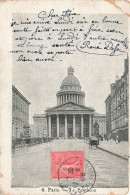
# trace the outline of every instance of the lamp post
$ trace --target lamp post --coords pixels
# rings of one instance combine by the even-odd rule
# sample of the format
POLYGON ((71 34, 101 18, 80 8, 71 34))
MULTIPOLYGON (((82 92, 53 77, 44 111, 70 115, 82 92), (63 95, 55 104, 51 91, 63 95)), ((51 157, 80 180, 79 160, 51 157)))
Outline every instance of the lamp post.
POLYGON ((16 136, 15 135, 14 132, 15 134, 14 129, 14 121, 12 124, 12 138, 16 136))

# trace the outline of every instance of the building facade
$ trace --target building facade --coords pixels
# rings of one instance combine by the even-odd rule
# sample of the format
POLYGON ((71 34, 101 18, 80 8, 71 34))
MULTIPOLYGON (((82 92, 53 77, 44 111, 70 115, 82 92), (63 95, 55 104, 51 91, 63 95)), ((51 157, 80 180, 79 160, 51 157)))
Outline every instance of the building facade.
POLYGON ((28 134, 29 124, 29 107, 30 103, 13 85, 12 87, 12 137, 15 138, 20 138, 20 134, 22 133, 24 135, 28 134))
POLYGON ((95 122, 97 122, 99 126, 99 133, 103 138, 105 136, 106 132, 106 115, 103 114, 95 113, 93 120, 93 124, 95 124, 95 122))
POLYGON ((124 60, 124 72, 120 79, 117 79, 114 84, 113 82, 111 85, 111 93, 106 100, 106 109, 107 121, 107 125, 106 130, 107 128, 107 135, 109 130, 109 133, 111 128, 111 134, 114 135, 118 135, 120 139, 120 140, 127 141, 128 139, 128 76, 129 68, 128 70, 129 60, 127 55, 127 59, 124 60), (108 127, 109 121, 110 121, 111 126, 108 127), (111 116, 111 120, 110 118, 111 116))
POLYGON ((48 136, 53 138, 60 137, 67 138, 65 139, 72 137, 87 137, 92 135, 93 122, 93 118, 95 111, 93 108, 85 106, 85 93, 81 90, 81 86, 79 81, 74 75, 74 69, 70 66, 68 69, 68 74, 62 82, 61 84, 60 91, 58 91, 56 95, 57 97, 57 106, 50 108, 46 110, 47 124, 48 136))
POLYGON ((111 95, 109 95, 105 101, 106 105, 106 135, 107 137, 110 136, 111 132, 111 95))
POLYGON ((36 114, 33 116, 34 124, 34 128, 33 137, 38 138, 39 137, 40 138, 47 137, 47 120, 45 114, 36 114))

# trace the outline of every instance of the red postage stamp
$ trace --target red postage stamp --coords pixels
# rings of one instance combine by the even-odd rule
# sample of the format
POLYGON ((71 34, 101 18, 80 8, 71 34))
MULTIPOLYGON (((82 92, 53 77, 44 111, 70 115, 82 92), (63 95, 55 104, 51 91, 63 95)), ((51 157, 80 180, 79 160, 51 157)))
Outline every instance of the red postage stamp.
POLYGON ((51 155, 51 175, 52 179, 58 179, 58 174, 60 169, 60 179, 64 179, 68 178, 73 179, 78 179, 78 178, 82 179, 84 176, 84 152, 78 151, 72 151, 67 152, 52 152, 51 155))

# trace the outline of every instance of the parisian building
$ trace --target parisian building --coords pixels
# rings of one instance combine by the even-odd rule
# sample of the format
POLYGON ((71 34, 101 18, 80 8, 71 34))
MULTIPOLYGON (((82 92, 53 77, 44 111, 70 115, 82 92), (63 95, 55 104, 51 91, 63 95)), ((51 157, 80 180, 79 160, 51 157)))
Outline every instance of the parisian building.
POLYGON ((111 132, 111 96, 109 93, 109 95, 105 101, 106 105, 106 136, 110 138, 111 132))
POLYGON ((75 77, 74 73, 74 69, 70 66, 68 69, 68 74, 63 80, 61 84, 60 89, 57 93, 56 95, 57 99, 57 106, 46 109, 47 127, 48 132, 48 136, 53 138, 60 137, 67 138, 65 139, 72 137, 82 137, 80 138, 92 136, 93 132, 93 119, 95 111, 92 107, 86 107, 85 104, 85 93, 81 90, 81 86, 79 80, 75 77))
POLYGON ((120 79, 117 79, 114 84, 113 82, 111 85, 111 92, 107 98, 105 102, 106 104, 106 129, 107 135, 111 134, 110 135, 114 136, 118 135, 120 139, 120 140, 127 141, 128 139, 128 74, 129 68, 128 70, 129 63, 129 59, 127 55, 127 59, 124 60, 124 72, 120 79))
POLYGON ((93 124, 94 126, 95 122, 97 122, 99 126, 99 133, 103 138, 106 134, 106 115, 104 114, 96 113, 96 111, 93 119, 93 124))
POLYGON ((22 133, 24 137, 24 135, 29 135, 29 107, 30 103, 18 90, 15 86, 12 86, 12 137, 15 138, 20 138, 20 134, 22 133))
POLYGON ((31 127, 31 129, 33 133, 32 132, 33 136, 33 137, 38 138, 39 137, 40 138, 47 137, 47 122, 45 114, 35 114, 33 117, 34 124, 32 129, 31 127), (34 128, 34 132, 33 130, 34 128))

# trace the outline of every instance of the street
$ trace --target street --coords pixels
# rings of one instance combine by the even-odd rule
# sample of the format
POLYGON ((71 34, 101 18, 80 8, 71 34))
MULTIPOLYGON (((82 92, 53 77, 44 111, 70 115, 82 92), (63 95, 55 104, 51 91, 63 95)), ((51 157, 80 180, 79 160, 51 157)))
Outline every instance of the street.
POLYGON ((30 147, 17 148, 14 154, 12 154, 12 187, 34 187, 59 186, 58 180, 51 180, 51 152, 62 151, 85 151, 85 158, 90 161, 94 168, 96 172, 96 181, 94 187, 100 188, 101 187, 109 188, 110 187, 128 187, 128 161, 108 153, 99 149, 94 148, 90 149, 87 143, 82 140, 54 140, 51 142, 45 143, 30 147))

